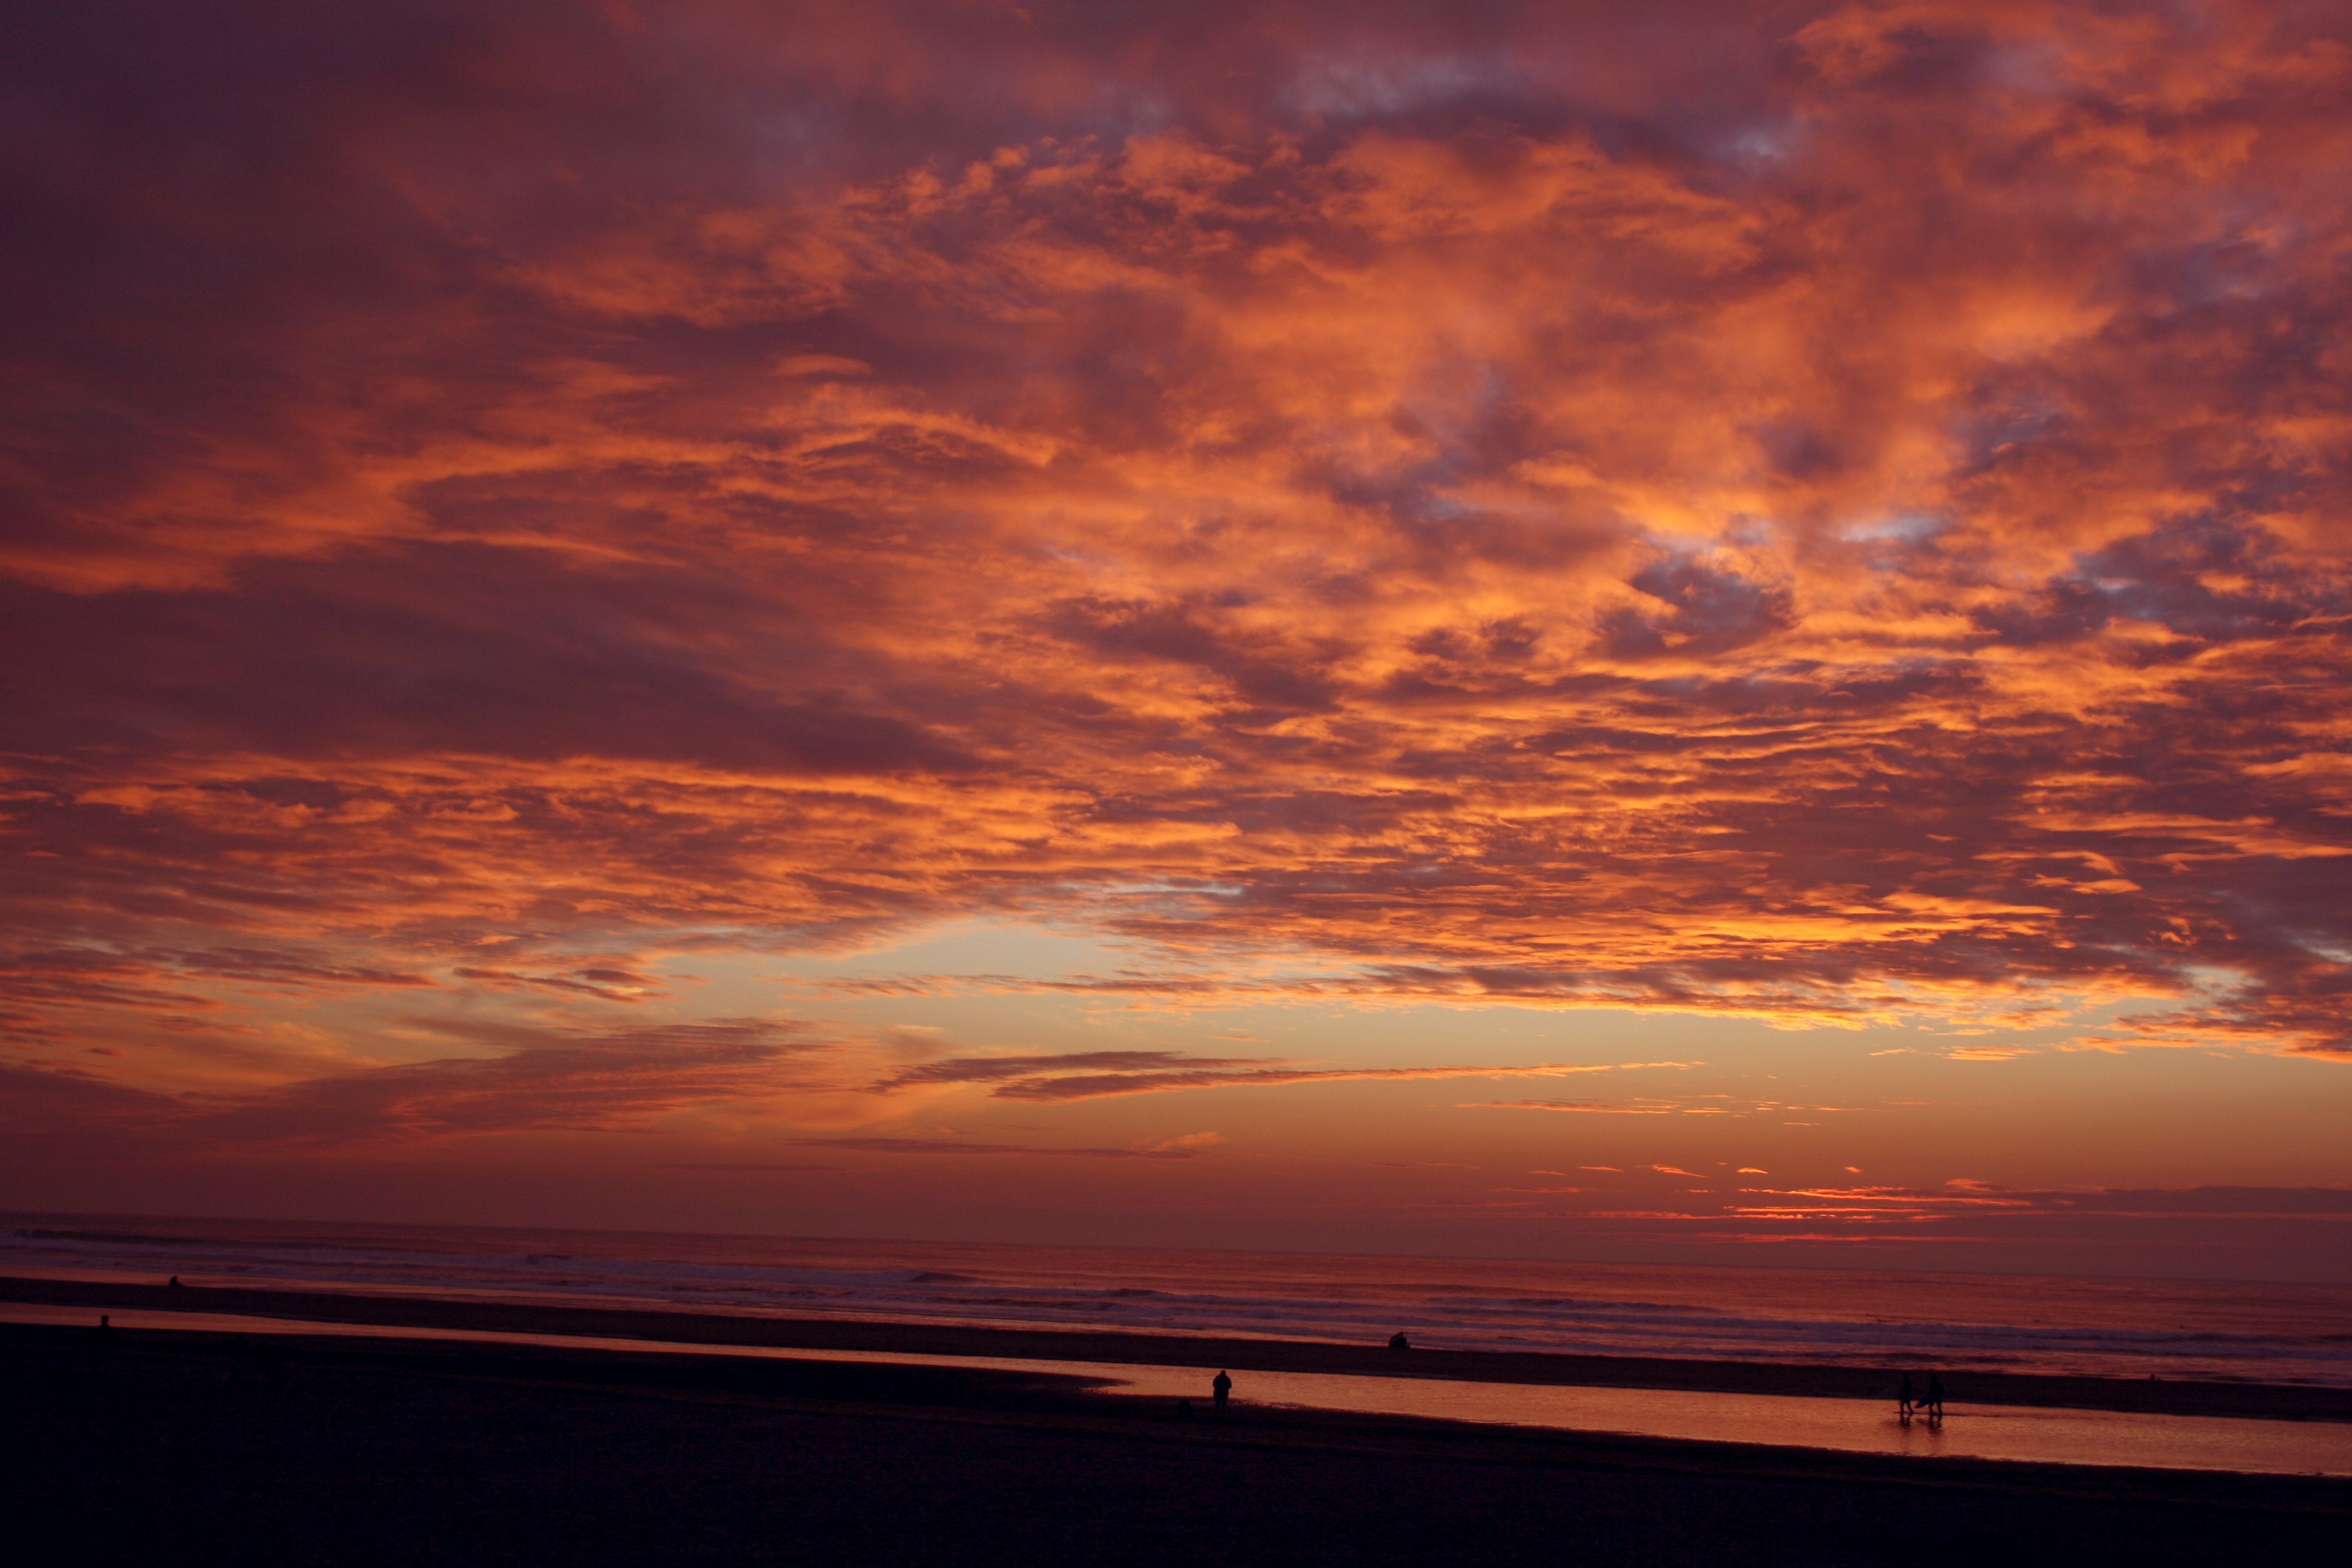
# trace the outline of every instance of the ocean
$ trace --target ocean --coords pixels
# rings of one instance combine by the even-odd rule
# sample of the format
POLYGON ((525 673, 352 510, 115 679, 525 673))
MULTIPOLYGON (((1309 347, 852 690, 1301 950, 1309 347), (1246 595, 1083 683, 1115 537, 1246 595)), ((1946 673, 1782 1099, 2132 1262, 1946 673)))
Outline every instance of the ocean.
POLYGON ((2341 1385, 2352 1385, 2352 1288, 2302 1284, 1528 1261, 157 1217, 0 1215, 0 1274, 275 1287, 782 1315, 1011 1325, 1050 1325, 1380 1343, 1398 1331, 1430 1347, 2341 1385))

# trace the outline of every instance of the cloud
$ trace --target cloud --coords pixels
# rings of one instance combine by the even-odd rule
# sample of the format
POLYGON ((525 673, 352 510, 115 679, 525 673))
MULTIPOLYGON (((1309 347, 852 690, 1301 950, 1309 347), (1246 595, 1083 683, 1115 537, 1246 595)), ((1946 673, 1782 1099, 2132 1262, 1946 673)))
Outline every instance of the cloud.
POLYGON ((1464 1109, 1529 1110, 1580 1113, 1633 1115, 1672 1115, 1677 1108, 1670 1103, 1636 1101, 1622 1102, 1549 1100, 1479 1101, 1465 1105, 1464 1109))
POLYGON ((1192 1158, 1197 1149, 1187 1145, 1159 1145, 1144 1148, 1097 1148, 1004 1143, 877 1136, 803 1141, 816 1146, 865 1153, 929 1155, 1032 1155, 1118 1159, 1178 1160, 1192 1158))
POLYGON ((1234 1068, 1238 1063, 1233 1058, 1202 1058, 1168 1051, 1105 1051, 1039 1056, 953 1058, 910 1067, 873 1085, 875 1093, 887 1093, 905 1088, 939 1084, 996 1083, 1095 1069, 1131 1073, 1210 1070, 1234 1068))
MULTIPOLYGON (((1758 1116, 1780 1117, 1794 1111, 1838 1114, 1864 1107, 1788 1102, 1773 1099, 1738 1097, 1725 1092, 1689 1097, 1638 1096, 1609 1100, 1542 1099, 1465 1102, 1457 1109, 1519 1110, 1566 1113, 1640 1116, 1685 1115, 1743 1119, 1758 1116)), ((1697 1064, 1651 1063, 1621 1065, 1626 1068, 1686 1067, 1697 1064)), ((1896 1102, 1883 1102, 1870 1109, 1885 1109, 1896 1102)))
MULTIPOLYGON (((5 407, 12 521, 0 549, 0 994, 14 1062, 76 1049, 124 1089, 178 1092, 199 1036, 279 1093, 218 1111, 221 1137, 615 1123, 773 1087, 777 1040, 625 1047, 605 1011, 688 1027, 681 952, 754 964, 958 918, 1017 916, 1117 938, 1145 957, 1114 976, 961 979, 1105 999, 1640 1008, 1823 1026, 2068 1029, 2095 1049, 2185 1045, 2352 1060, 2343 861, 2352 851, 2352 571, 2347 568, 2345 32, 2336 18, 2259 7, 1692 5, 1675 20, 1496 6, 1206 5, 1176 23, 1045 7, 1018 27, 924 4, 805 7, 792 24, 719 0, 635 11, 403 1, 322 20, 239 4, 53 8, 10 51, 5 407), (394 1004, 545 1025, 504 1057, 324 1075, 394 1004)), ((879 1080, 1048 1102, 1204 1088, 1556 1070, 1326 1065, 1108 1052, 1098 1061, 953 1058, 879 1080)))
POLYGON ((610 1131, 647 1126, 670 1114, 719 1103, 740 1103, 813 1085, 803 1066, 793 1059, 813 1045, 792 1025, 747 1018, 654 1026, 590 1034, 508 1027, 471 1029, 471 1044, 488 1052, 299 1078, 258 1091, 177 1095, 138 1092, 69 1073, 9 1068, 23 1083, 29 1104, 54 1101, 70 1110, 76 1123, 112 1133, 138 1133, 153 1152, 350 1147, 540 1131, 610 1131))
POLYGON ((2218 1186, 2168 1189, 2012 1189, 1979 1183, 1950 1183, 1943 1190, 1889 1186, 1801 1188, 1781 1191, 1743 1190, 1743 1199, 1726 1205, 1727 1215, 1757 1221, 1820 1223, 1824 1221, 1869 1226, 1938 1223, 1977 1215, 2057 1216, 2153 1219, 2189 1216, 2246 1220, 2352 1216, 2352 1192, 2340 1188, 2257 1188, 2218 1186))
POLYGON ((912 1067, 872 1085, 872 1092, 886 1094, 911 1087, 988 1082, 995 1098, 1042 1102, 1077 1100, 1201 1089, 1276 1087, 1307 1083, 1560 1076, 1684 1065, 1680 1063, 1543 1064, 1517 1067, 1467 1066, 1313 1068, 1201 1058, 1168 1051, 1120 1051, 1036 1057, 955 1058, 912 1067))
POLYGON ((1220 1145, 1227 1142, 1223 1134, 1212 1131, 1192 1132, 1158 1141, 1152 1147, 1164 1150, 1200 1150, 1220 1145))

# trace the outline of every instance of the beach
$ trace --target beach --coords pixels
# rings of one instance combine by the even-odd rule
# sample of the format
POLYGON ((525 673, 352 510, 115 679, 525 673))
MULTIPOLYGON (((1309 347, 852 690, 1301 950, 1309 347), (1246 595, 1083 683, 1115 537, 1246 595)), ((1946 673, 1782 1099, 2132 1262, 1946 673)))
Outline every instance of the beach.
MULTIPOLYGON (((46 1279, 0 1278, 0 1301, 77 1307, 194 1311, 450 1332, 476 1331, 653 1341, 681 1344, 1104 1363, 1548 1385, 1645 1388, 1846 1399, 1892 1398, 1895 1373, 1885 1368, 1716 1360, 1387 1348, 1286 1340, 603 1308, 544 1303, 46 1279)), ((2282 1420, 2352 1421, 2352 1389, 2246 1383, 2059 1376, 1970 1370, 1946 1375, 1954 1403, 2282 1420)))
POLYGON ((1222 1417, 1043 1373, 399 1340, 0 1326, 0 1383, 9 1397, 5 1505, 18 1538, 45 1543, 37 1560, 297 1563, 749 1561, 1013 1563, 1455 1562, 1635 1563, 2202 1563, 2321 1548, 2352 1519, 2352 1484, 2317 1479, 1884 1458, 1722 1443, 1682 1443, 1237 1405, 1222 1417))

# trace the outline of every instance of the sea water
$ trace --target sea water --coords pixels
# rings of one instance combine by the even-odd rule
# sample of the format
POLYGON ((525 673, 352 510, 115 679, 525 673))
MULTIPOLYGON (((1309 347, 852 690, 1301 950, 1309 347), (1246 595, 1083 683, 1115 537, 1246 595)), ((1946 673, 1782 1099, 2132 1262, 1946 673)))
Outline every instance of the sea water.
POLYGON ((2326 1285, 1609 1264, 410 1226, 0 1215, 0 1273, 229 1285, 931 1322, 1071 1327, 1379 1343, 1399 1331, 1426 1347, 2352 1386, 2352 1288, 2326 1285))

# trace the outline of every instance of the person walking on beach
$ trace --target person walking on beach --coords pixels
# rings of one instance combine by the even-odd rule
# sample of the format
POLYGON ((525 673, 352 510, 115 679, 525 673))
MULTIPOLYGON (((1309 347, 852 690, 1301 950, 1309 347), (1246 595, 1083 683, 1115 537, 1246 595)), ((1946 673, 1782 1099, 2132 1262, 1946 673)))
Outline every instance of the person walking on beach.
POLYGON ((1226 1371, 1221 1370, 1212 1383, 1214 1411, 1222 1413, 1226 1409, 1233 1384, 1226 1371))
POLYGON ((1944 1413, 1945 1390, 1938 1374, 1931 1373, 1928 1379, 1925 1398, 1920 1404, 1931 1422, 1941 1422, 1944 1413))
POLYGON ((1903 1375, 1898 1394, 1898 1415, 1901 1419, 1907 1420, 1911 1417, 1916 1402, 1915 1386, 1910 1373, 1906 1371, 1903 1375))

